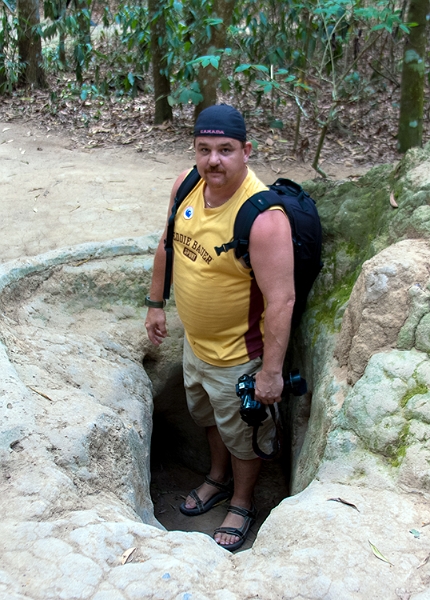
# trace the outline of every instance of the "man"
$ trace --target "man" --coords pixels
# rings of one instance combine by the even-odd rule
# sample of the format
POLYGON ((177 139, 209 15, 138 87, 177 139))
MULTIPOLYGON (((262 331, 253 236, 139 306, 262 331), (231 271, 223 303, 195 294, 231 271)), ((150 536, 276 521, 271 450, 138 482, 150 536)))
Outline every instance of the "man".
MULTIPOLYGON (((236 258, 232 251, 217 256, 213 248, 233 238, 233 225, 239 208, 248 197, 267 188, 247 166, 252 146, 246 139, 246 126, 241 113, 229 105, 216 105, 203 110, 197 119, 194 131, 196 164, 201 180, 179 207, 175 220, 173 280, 177 310, 185 329, 184 352, 184 382, 189 410, 196 423, 206 428, 211 455, 211 471, 199 489, 191 491, 180 511, 190 516, 203 513, 230 496, 229 478, 232 470, 234 489, 226 518, 214 534, 215 542, 231 551, 242 545, 255 517, 253 494, 262 462, 252 450, 252 429, 241 420, 239 412, 240 401, 234 392, 238 377, 244 374, 255 374, 255 399, 266 405, 280 402, 283 386, 282 367, 289 339, 291 320, 294 305, 293 250, 290 224, 282 209, 267 210, 257 217, 250 231, 249 253, 254 277, 250 277, 250 270, 236 258)), ((156 252, 145 326, 151 342, 158 346, 167 335, 165 315, 162 302, 165 264, 164 234, 156 252)), ((270 453, 275 432, 274 420, 267 418, 259 429, 258 445, 265 453, 270 453)), ((172 190, 169 214, 177 191, 187 172, 177 178, 172 190)))

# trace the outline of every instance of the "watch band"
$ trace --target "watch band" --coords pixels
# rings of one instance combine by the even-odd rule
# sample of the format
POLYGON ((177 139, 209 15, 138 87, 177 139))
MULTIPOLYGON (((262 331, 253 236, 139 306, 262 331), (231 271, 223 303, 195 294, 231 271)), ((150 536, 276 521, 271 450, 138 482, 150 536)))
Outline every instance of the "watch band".
POLYGON ((149 295, 148 294, 145 298, 145 305, 152 308, 164 308, 166 304, 166 302, 165 300, 159 301, 155 301, 151 300, 149 295))

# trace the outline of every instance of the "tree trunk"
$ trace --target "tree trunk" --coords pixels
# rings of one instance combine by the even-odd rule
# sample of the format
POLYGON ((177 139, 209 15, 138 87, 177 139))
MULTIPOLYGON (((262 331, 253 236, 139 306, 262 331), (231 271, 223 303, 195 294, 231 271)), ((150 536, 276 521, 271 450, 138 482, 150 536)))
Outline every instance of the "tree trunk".
POLYGON ((155 107, 154 124, 160 124, 168 120, 172 120, 172 109, 168 102, 168 97, 171 91, 169 76, 165 72, 166 62, 164 57, 166 53, 166 45, 165 41, 166 35, 166 28, 163 7, 165 3, 160 0, 148 0, 148 7, 150 22, 150 29, 151 33, 150 37, 152 61, 154 91, 155 107))
MULTIPOLYGON (((221 24, 213 28, 212 38, 205 47, 201 49, 200 56, 215 54, 216 50, 224 49, 226 44, 227 30, 231 23, 234 9, 234 0, 214 0, 212 17, 224 20, 221 24)), ((205 68, 200 67, 198 79, 201 94, 203 95, 203 101, 195 106, 195 118, 204 109, 217 103, 217 92, 219 77, 219 70, 210 65, 205 68)))
POLYGON ((42 65, 42 48, 40 35, 35 32, 34 28, 40 24, 39 7, 39 0, 17 0, 18 26, 18 44, 20 60, 26 65, 21 78, 21 83, 39 88, 46 87, 46 80, 42 65))
POLYGON ((430 8, 430 0, 410 0, 407 22, 413 22, 419 24, 415 27, 411 27, 410 32, 406 40, 404 50, 402 77, 398 140, 398 151, 402 153, 413 147, 422 146, 424 89, 426 38, 427 15, 430 8))
MULTIPOLYGON (((63 30, 59 34, 59 45, 58 47, 59 59, 64 68, 66 68, 67 64, 66 52, 65 47, 65 34, 63 30)), ((64 19, 66 15, 66 0, 60 0, 59 4, 60 12, 60 19, 64 19)))
POLYGON ((0 10, 0 23, 1 27, 0 32, 0 94, 5 92, 5 88, 7 83, 6 67, 4 57, 4 51, 6 44, 5 36, 8 26, 6 10, 4 7, 0 10))

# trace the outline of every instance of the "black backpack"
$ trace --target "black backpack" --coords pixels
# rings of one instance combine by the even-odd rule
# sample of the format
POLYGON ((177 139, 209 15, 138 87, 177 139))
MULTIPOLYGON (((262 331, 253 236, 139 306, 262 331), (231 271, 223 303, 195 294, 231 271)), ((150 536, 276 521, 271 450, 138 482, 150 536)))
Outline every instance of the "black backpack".
MULTIPOLYGON (((315 202, 303 189, 300 185, 291 180, 280 178, 272 185, 268 186, 270 190, 260 192, 249 198, 240 208, 235 220, 233 240, 227 242, 215 248, 217 256, 234 248, 236 258, 242 258, 247 266, 251 269, 248 250, 250 230, 255 219, 259 214, 272 206, 282 206, 285 210, 291 226, 294 249, 294 271, 295 293, 296 297, 292 321, 293 327, 298 324, 306 306, 307 297, 316 278, 322 267, 321 257, 322 237, 321 225, 315 202)), ((167 235, 165 242, 166 258, 166 266, 163 299, 169 299, 173 260, 173 243, 174 221, 178 208, 182 202, 198 183, 200 176, 195 166, 179 186, 168 222, 167 235)))

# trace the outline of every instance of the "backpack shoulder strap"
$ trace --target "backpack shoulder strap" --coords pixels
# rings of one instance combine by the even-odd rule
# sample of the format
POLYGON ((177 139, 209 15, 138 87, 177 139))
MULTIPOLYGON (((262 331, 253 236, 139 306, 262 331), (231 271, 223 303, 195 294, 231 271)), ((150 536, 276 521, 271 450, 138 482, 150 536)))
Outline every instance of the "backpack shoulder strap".
POLYGON ((180 205, 194 188, 200 180, 200 176, 197 170, 196 166, 194 166, 181 183, 177 191, 168 221, 166 239, 164 240, 164 244, 166 255, 166 263, 164 283, 163 299, 170 299, 170 292, 173 264, 173 241, 175 216, 180 205))
MULTIPOLYGON (((196 165, 191 170, 186 176, 181 183, 177 191, 174 203, 174 207, 176 204, 175 215, 177 209, 182 202, 194 188, 200 180, 200 173, 199 175, 196 165)), ((172 209, 173 212, 173 206, 172 209)))
POLYGON ((219 255, 224 252, 234 249, 236 258, 242 258, 247 266, 251 268, 248 248, 251 228, 257 216, 272 206, 278 205, 283 206, 279 198, 278 194, 270 190, 267 190, 256 193, 245 201, 240 208, 235 219, 233 241, 226 243, 219 247, 215 247, 215 252, 219 255))

